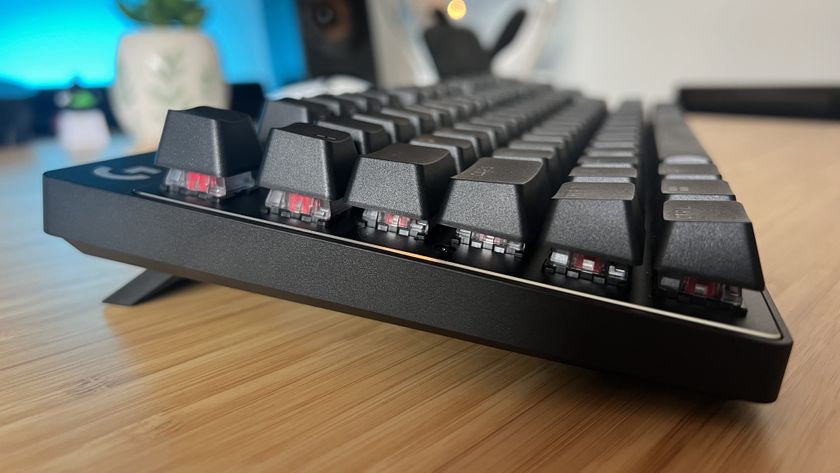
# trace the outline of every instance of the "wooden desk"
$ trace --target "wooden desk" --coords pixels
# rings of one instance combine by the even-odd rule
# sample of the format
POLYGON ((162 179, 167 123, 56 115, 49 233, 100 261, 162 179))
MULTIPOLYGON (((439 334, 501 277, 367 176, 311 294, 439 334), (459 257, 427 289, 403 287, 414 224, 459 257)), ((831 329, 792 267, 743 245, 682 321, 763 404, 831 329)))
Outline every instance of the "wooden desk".
POLYGON ((226 288, 200 285, 132 309, 103 306, 100 300, 136 274, 138 269, 81 255, 63 241, 43 235, 41 230, 40 171, 72 164, 50 144, 0 151, 0 194, 3 200, 0 254, 0 471, 73 470, 77 471, 218 470, 236 471, 246 467, 267 471, 451 470, 638 471, 840 471, 840 150, 840 124, 695 115, 691 122, 754 221, 767 283, 796 341, 779 401, 769 405, 719 401, 373 321, 226 288))

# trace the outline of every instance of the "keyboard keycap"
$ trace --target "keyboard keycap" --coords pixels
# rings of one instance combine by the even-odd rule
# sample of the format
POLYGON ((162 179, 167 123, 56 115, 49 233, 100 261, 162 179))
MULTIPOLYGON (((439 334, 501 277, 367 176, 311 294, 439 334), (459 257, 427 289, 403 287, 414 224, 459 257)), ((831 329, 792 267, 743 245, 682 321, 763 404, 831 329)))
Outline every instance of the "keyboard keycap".
POLYGON ((470 117, 483 111, 486 107, 486 103, 473 97, 457 96, 451 96, 441 100, 461 106, 464 116, 470 117))
POLYGON ((325 120, 333 115, 329 108, 321 104, 289 98, 285 98, 275 101, 266 101, 259 121, 258 136, 260 143, 265 143, 271 130, 275 128, 282 128, 295 123, 316 123, 321 120, 325 120))
POLYGON ((390 137, 383 127, 379 125, 346 117, 340 117, 318 122, 318 126, 320 126, 348 133, 354 141, 358 153, 362 154, 376 151, 390 144, 390 137))
POLYGON ((444 109, 422 105, 410 105, 403 107, 407 110, 425 113, 431 116, 434 121, 435 128, 451 127, 453 123, 453 117, 444 109))
MULTIPOLYGON (((752 226, 741 203, 733 201, 691 201, 669 200, 663 204, 663 224, 659 241, 659 246, 653 265, 659 276, 685 283, 684 278, 693 278, 693 283, 702 283, 710 298, 716 298, 722 284, 759 290, 765 287, 752 226)), ((664 284, 673 284, 672 280, 664 284)))
POLYGON ((513 109, 492 110, 484 114, 480 119, 484 119, 497 121, 501 121, 503 126, 509 127, 506 130, 509 136, 514 136, 529 128, 537 120, 537 116, 541 115, 538 110, 538 106, 534 106, 520 111, 513 109))
POLYGON ((672 105, 661 105, 656 108, 653 122, 655 132, 654 136, 659 159, 667 162, 682 163, 704 162, 710 162, 707 153, 685 122, 679 109, 672 105))
POLYGON ((161 167, 186 169, 214 176, 227 176, 257 169, 262 158, 251 119, 244 113, 202 106, 186 110, 170 110, 167 114, 159 146, 155 156, 155 163, 161 167))
POLYGON ((563 148, 563 156, 569 156, 575 154, 576 147, 573 141, 563 136, 551 135, 541 135, 529 132, 522 134, 521 139, 525 141, 542 142, 547 142, 554 143, 559 148, 563 148))
POLYGON ((450 178, 455 172, 454 162, 447 150, 396 143, 376 152, 360 156, 352 178, 348 194, 348 205, 363 209, 361 224, 367 227, 422 239, 426 234, 438 212, 450 178))
POLYGON ((643 254, 644 234, 638 195, 634 184, 625 183, 592 183, 568 182, 563 184, 553 199, 545 240, 553 248, 544 266, 550 272, 564 274, 568 277, 588 279, 601 284, 609 282, 619 284, 627 282, 629 275, 629 265, 641 264, 643 254))
POLYGON ((638 145, 639 138, 638 133, 632 132, 620 132, 600 131, 594 136, 593 141, 608 142, 632 142, 634 147, 638 145))
POLYGON ((414 128, 415 135, 430 133, 435 129, 435 123, 433 117, 429 114, 422 112, 398 108, 384 107, 381 111, 381 113, 392 116, 400 117, 409 120, 414 128))
POLYGON ((491 155, 493 150, 492 144, 488 135, 486 132, 449 128, 445 128, 434 131, 433 135, 437 136, 469 141, 473 146, 477 156, 482 157, 486 157, 491 155))
POLYGON ((353 119, 382 126, 388 134, 392 143, 407 142, 411 140, 415 135, 415 129, 411 122, 406 118, 389 115, 378 112, 369 112, 367 113, 360 113, 353 115, 353 119))
POLYGON ((376 112, 380 110, 382 106, 379 101, 368 96, 356 93, 341 94, 340 97, 352 102, 360 112, 376 112))
POLYGON ((469 168, 452 178, 447 199, 441 216, 440 223, 458 230, 456 239, 459 244, 513 255, 522 254, 526 243, 532 239, 539 225, 549 199, 549 187, 544 166, 538 162, 488 158, 481 158, 469 168))
POLYGON ((341 97, 328 95, 319 95, 319 96, 303 98, 302 101, 322 105, 326 107, 336 116, 348 116, 357 112, 358 108, 353 101, 341 97))
POLYGON ((589 145, 592 149, 615 150, 637 150, 638 146, 635 141, 608 141, 594 140, 589 143, 589 145))
POLYGON ((576 136, 580 133, 581 126, 547 126, 541 125, 531 129, 530 133, 541 136, 559 136, 568 140, 575 140, 576 136))
POLYGON ((480 132, 486 134, 490 141, 490 145, 492 149, 498 148, 507 142, 507 135, 505 132, 503 127, 498 127, 487 125, 478 124, 470 122, 459 122, 455 124, 454 128, 458 130, 464 130, 480 132))
POLYGON ((584 154, 589 157, 600 158, 636 158, 639 154, 633 150, 614 150, 592 149, 587 149, 584 154))
POLYGON ((416 104, 424 98, 420 87, 408 86, 404 87, 399 87, 391 89, 390 92, 399 99, 400 105, 404 106, 416 104))
POLYGON ((624 182, 629 183, 635 183, 638 176, 638 171, 634 168, 619 168, 587 167, 579 166, 572 169, 569 174, 570 180, 574 182, 587 182, 594 183, 598 182, 605 183, 609 182, 616 183, 624 182))
POLYGON ((347 209, 343 201, 349 178, 357 156, 355 145, 350 135, 344 132, 305 123, 296 123, 283 128, 271 130, 259 176, 259 185, 270 189, 265 205, 267 212, 308 221, 327 221, 334 215, 347 209))
POLYGON ((453 159, 455 164, 456 172, 460 172, 464 170, 474 163, 477 159, 474 148, 469 141, 432 135, 422 135, 412 140, 410 144, 418 146, 423 146, 447 150, 453 159))
POLYGON ((183 193, 213 200, 226 198, 255 186, 253 174, 261 164, 262 152, 251 119, 244 113, 207 107, 198 107, 179 111, 170 110, 167 114, 161 139, 154 161, 159 166, 169 168, 164 185, 169 192, 183 193))
POLYGON ((499 159, 527 160, 540 162, 547 169, 552 191, 558 188, 564 177, 561 163, 555 152, 543 150, 508 148, 501 148, 494 151, 493 157, 499 159))
POLYGON ((550 151, 557 155, 557 156, 565 171, 571 168, 570 162, 572 161, 568 152, 564 144, 560 143, 516 139, 509 142, 508 147, 515 149, 526 149, 550 151))
POLYGON ((665 178, 688 180, 718 180, 721 176, 716 166, 712 164, 670 164, 664 163, 659 165, 658 170, 659 175, 665 178))
POLYGON ((424 101, 421 105, 428 107, 436 108, 446 112, 450 116, 453 123, 465 117, 466 115, 467 109, 464 105, 450 103, 440 100, 433 100, 429 101, 424 101))
POLYGON ((468 122, 478 125, 483 125, 495 130, 498 136, 499 146, 504 146, 511 136, 517 135, 525 126, 524 120, 512 118, 493 116, 488 114, 481 116, 472 118, 468 122))
POLYGON ((369 89, 369 90, 359 93, 361 95, 375 100, 379 103, 381 107, 395 107, 400 105, 399 99, 388 91, 373 89, 369 89))
POLYGON ((735 196, 728 183, 722 180, 696 180, 664 179, 661 183, 661 192, 666 200, 735 200, 735 196))
POLYGON ((634 157, 594 157, 586 155, 578 160, 577 164, 582 167, 623 168, 637 168, 639 160, 634 157))

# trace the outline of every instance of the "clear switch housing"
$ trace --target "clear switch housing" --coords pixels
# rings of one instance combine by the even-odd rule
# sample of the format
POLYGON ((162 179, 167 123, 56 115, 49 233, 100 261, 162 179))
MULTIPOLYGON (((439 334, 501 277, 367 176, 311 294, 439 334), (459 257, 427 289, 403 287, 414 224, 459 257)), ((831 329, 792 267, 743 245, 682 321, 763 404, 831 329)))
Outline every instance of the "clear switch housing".
POLYGON ((249 171, 226 177, 215 176, 179 169, 169 169, 165 179, 164 186, 167 191, 195 196, 211 200, 217 200, 227 198, 244 191, 254 188, 256 184, 252 172, 249 171))
POLYGON ((265 211, 285 217, 309 222, 324 223, 348 208, 342 200, 332 201, 300 193, 280 190, 270 190, 265 202, 265 211))
POLYGON ((704 279, 686 276, 680 277, 661 276, 658 280, 657 288, 667 295, 688 301, 701 302, 713 302, 725 304, 729 306, 740 307, 743 301, 742 292, 742 288, 732 285, 704 279))
POLYGON ((563 274, 567 277, 585 279, 600 284, 626 284, 629 274, 629 268, 625 265, 616 264, 597 257, 560 249, 553 249, 544 264, 544 268, 549 272, 557 274, 563 274))
POLYGON ((424 239, 429 229, 429 221, 389 212, 370 209, 365 209, 362 214, 362 219, 360 223, 364 226, 381 231, 389 232, 418 239, 424 239))
POLYGON ((485 233, 463 229, 457 229, 457 235, 455 239, 458 244, 465 245, 473 248, 490 250, 496 253, 518 256, 522 255, 525 247, 524 243, 490 235, 485 233))

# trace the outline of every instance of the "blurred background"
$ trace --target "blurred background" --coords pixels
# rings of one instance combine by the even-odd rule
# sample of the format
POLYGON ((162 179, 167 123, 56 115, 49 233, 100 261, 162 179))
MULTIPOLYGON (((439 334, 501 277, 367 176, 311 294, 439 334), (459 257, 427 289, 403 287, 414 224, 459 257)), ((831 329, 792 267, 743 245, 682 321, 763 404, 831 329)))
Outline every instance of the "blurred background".
POLYGON ((10 146, 41 138, 56 138, 65 149, 101 152, 115 135, 127 135, 138 149, 154 147, 166 109, 205 104, 235 108, 257 117, 264 97, 295 96, 412 84, 428 84, 447 76, 491 70, 497 75, 541 80, 614 101, 623 97, 637 97, 649 102, 679 99, 679 87, 767 87, 771 86, 828 87, 840 82, 840 3, 836 0, 710 0, 694 2, 667 0, 396 0, 392 1, 252 0, 161 0, 117 2, 113 0, 41 0, 37 2, 3 1, 0 33, 0 146, 10 146))

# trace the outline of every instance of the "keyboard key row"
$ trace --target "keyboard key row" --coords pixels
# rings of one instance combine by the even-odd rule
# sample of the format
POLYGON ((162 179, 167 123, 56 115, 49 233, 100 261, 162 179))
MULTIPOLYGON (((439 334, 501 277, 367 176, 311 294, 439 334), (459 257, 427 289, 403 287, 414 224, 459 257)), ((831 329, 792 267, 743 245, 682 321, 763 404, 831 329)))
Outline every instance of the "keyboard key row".
MULTIPOLYGON (((449 187, 476 164, 478 156, 490 154, 513 134, 562 107, 569 99, 568 95, 551 92, 537 95, 527 89, 518 88, 515 92, 497 89, 447 101, 456 104, 461 114, 484 112, 467 122, 457 122, 453 128, 434 129, 437 123, 431 115, 420 111, 388 107, 381 93, 379 111, 332 117, 312 123, 295 123, 279 128, 272 128, 266 141, 265 157, 259 173, 259 186, 270 189, 265 206, 266 213, 317 223, 329 221, 336 214, 353 207, 361 209, 360 226, 422 239, 443 212, 441 205, 449 187), (515 106, 496 105, 517 97, 521 99, 515 106)), ((324 116, 322 107, 330 108, 328 104, 315 101, 289 99, 280 101, 282 105, 265 107, 298 111, 286 115, 313 118, 324 116)), ((541 175, 548 172, 548 161, 536 160, 541 175)), ((426 106, 421 97, 415 107, 426 106)))
POLYGON ((243 208, 259 197, 265 220, 308 226, 312 229, 442 257, 552 284, 619 298, 645 298, 661 307, 683 309, 696 304, 742 315, 745 289, 762 290, 764 283, 751 222, 720 171, 674 107, 660 107, 651 118, 653 142, 647 143, 641 104, 627 101, 608 114, 605 103, 542 87, 495 81, 480 86, 463 84, 278 100, 266 104, 258 128, 243 114, 204 107, 170 112, 155 163, 168 168, 162 192, 195 204, 196 197, 213 203, 259 187, 261 192, 221 208, 243 208), (649 144, 656 145, 656 154, 647 150, 649 144), (637 282, 651 291, 639 292, 637 282))
MULTIPOLYGON (((640 144, 642 117, 638 103, 625 104, 608 117, 603 101, 573 99, 570 94, 545 90, 496 88, 454 98, 418 94, 416 102, 397 109, 380 93, 366 98, 379 102, 378 111, 354 111, 348 99, 286 99, 265 105, 264 120, 303 120, 278 128, 269 126, 257 184, 270 190, 264 205, 267 214, 324 224, 339 213, 356 208, 359 227, 422 239, 437 225, 453 228, 453 243, 475 250, 521 256, 543 227, 551 252, 545 256, 545 271, 604 284, 624 284, 633 266, 641 263, 644 235, 641 194, 640 144), (445 107, 435 108, 439 114, 427 113, 415 107, 435 107, 434 101, 448 104, 459 113, 452 127, 437 127, 453 116, 445 107)), ((682 169, 681 177, 700 173, 699 168, 682 169)), ((673 193, 695 186, 679 185, 673 193)), ((680 180, 692 183, 703 181, 687 177, 680 180)), ((660 170, 669 172, 670 163, 663 163, 660 170)), ((259 134, 270 125, 261 124, 259 134)))
POLYGON ((640 189, 640 142, 642 123, 641 105, 637 102, 625 102, 606 118, 587 143, 578 143, 577 147, 585 149, 584 153, 575 163, 569 174, 568 182, 563 184, 553 198, 546 230, 546 243, 551 247, 544 263, 544 272, 573 279, 585 279, 597 284, 623 285, 628 282, 632 266, 642 264, 644 241, 643 205, 640 189), (611 152, 621 152, 616 157, 611 152), (611 153, 600 153, 607 149, 611 153))
POLYGON ((455 228, 457 233, 452 243, 473 249, 518 256, 524 254, 526 245, 535 238, 542 225, 551 196, 565 178, 569 168, 568 162, 575 151, 573 142, 584 143, 585 135, 592 132, 604 110, 603 102, 578 101, 551 115, 534 100, 518 113, 507 109, 503 113, 522 114, 519 126, 524 132, 519 139, 510 140, 509 147, 495 149, 492 158, 483 158, 465 171, 453 177, 449 194, 443 209, 441 224, 455 228), (562 126, 566 136, 533 134, 534 128, 550 126, 556 128, 562 126), (542 109, 536 113, 526 107, 542 109))
POLYGON ((726 181, 722 180, 719 171, 685 122, 678 108, 671 106, 659 106, 653 119, 659 163, 658 172, 661 183, 657 188, 661 211, 656 222, 657 248, 654 263, 656 290, 666 298, 690 303, 733 308, 739 308, 742 303, 742 288, 763 290, 764 282, 751 222, 726 181))
MULTIPOLYGON (((528 103, 528 97, 545 88, 537 86, 521 86, 502 81, 500 85, 479 90, 473 88, 471 95, 445 96, 437 89, 424 92, 418 88, 413 88, 414 99, 405 100, 409 93, 401 88, 397 94, 392 91, 371 90, 361 93, 335 96, 323 95, 299 99, 287 98, 266 103, 259 122, 258 135, 261 144, 265 145, 270 130, 284 127, 294 123, 310 123, 342 130, 352 135, 359 151, 363 153, 376 151, 389 143, 406 143, 418 136, 440 130, 444 132, 454 129, 478 134, 477 156, 491 155, 493 149, 505 145, 512 134, 517 133, 531 120, 535 120, 541 111, 545 113, 569 98, 563 95, 542 96, 543 103, 528 103), (525 100, 520 105, 501 110, 502 105, 514 99, 525 100), (387 135, 388 143, 370 135, 387 135), (521 111, 527 109, 529 114, 521 111)), ((446 90, 461 90, 456 84, 446 90)))

